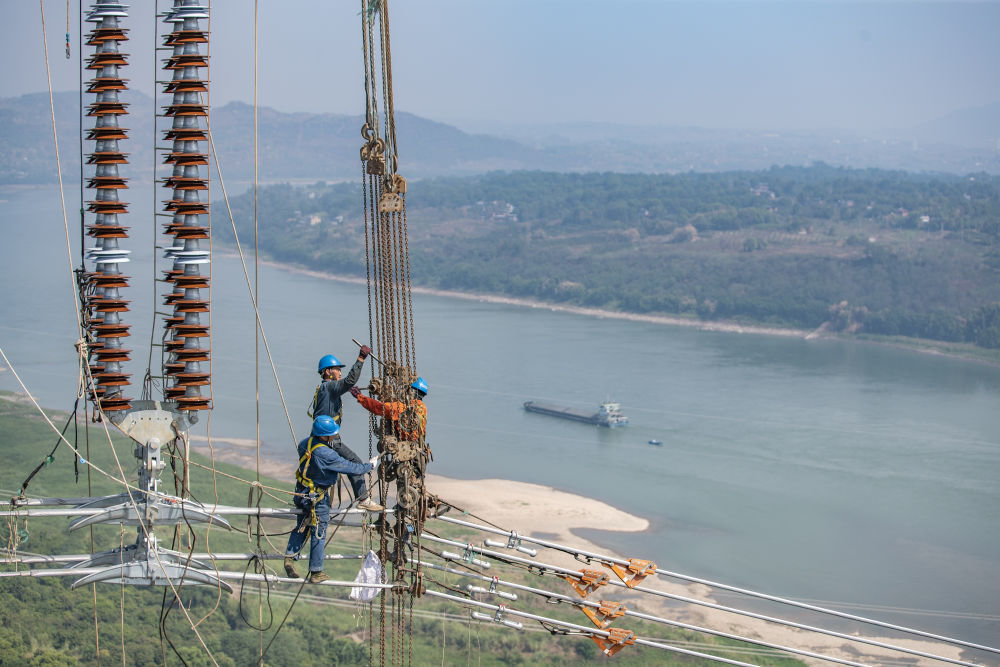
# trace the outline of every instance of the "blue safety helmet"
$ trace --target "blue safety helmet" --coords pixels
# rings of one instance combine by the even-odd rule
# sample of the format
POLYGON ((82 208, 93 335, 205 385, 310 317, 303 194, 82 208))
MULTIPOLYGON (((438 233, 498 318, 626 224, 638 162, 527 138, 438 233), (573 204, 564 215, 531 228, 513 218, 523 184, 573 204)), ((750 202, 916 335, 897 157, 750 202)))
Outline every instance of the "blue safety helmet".
POLYGON ((321 415, 316 417, 313 423, 311 435, 316 436, 330 436, 335 435, 339 432, 340 428, 332 416, 325 415, 321 415))
POLYGON ((319 360, 317 372, 321 373, 324 369, 334 367, 342 368, 344 366, 336 356, 329 354, 324 356, 319 360))
POLYGON ((415 382, 410 385, 413 388, 420 392, 425 397, 428 393, 428 386, 426 382, 422 377, 418 377, 415 382))

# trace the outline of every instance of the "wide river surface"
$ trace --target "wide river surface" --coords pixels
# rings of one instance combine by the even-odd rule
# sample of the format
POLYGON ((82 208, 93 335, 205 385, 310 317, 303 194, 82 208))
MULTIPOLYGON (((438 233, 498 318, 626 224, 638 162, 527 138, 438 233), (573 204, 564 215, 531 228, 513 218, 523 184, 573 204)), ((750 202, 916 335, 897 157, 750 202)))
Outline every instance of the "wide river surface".
MULTIPOLYGON (((498 478, 540 483, 599 499, 652 521, 650 531, 640 534, 599 533, 587 536, 626 556, 655 560, 661 567, 781 596, 821 601, 826 605, 995 646, 1000 642, 1000 368, 869 344, 715 332, 420 294, 414 297, 417 367, 430 384, 428 438, 435 452, 431 472, 459 478, 498 478), (609 398, 621 403, 632 424, 614 431, 524 412, 521 403, 532 398, 588 409, 609 398)), ((74 308, 59 196, 55 188, 16 190, 0 189, 3 241, 0 245, 0 345, 33 394, 48 408, 72 409, 76 383, 74 308)), ((306 435, 317 360, 325 352, 353 360, 352 338, 368 340, 368 299, 365 287, 261 265, 258 276, 261 317, 297 438, 306 435)), ((294 464, 293 441, 262 343, 256 377, 253 315, 239 258, 218 255, 213 265, 212 317, 215 409, 193 431, 218 437, 255 439, 258 409, 264 454, 294 464)), ((152 227, 157 225, 149 187, 132 191, 130 286, 133 398, 146 368, 154 303, 152 227)), ((366 414, 350 399, 345 410, 345 441, 359 452, 367 451, 366 414)), ((74 264, 79 264, 79 214, 70 219, 74 264)), ((0 389, 20 390, 10 371, 0 372, 0 389)), ((68 193, 69 209, 76 212, 78 193, 68 193)), ((229 224, 218 205, 214 225, 229 224)))

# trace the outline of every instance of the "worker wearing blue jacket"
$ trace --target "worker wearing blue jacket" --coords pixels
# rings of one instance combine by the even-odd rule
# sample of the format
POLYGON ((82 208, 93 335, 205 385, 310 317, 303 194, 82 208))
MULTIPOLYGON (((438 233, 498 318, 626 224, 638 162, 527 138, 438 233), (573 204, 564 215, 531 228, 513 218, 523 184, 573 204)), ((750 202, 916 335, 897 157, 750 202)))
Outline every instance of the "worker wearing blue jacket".
MULTIPOLYGON (((365 345, 360 348, 358 357, 347 375, 342 377, 343 365, 338 358, 331 354, 324 355, 319 361, 317 369, 323 381, 317 386, 309 412, 310 417, 316 418, 322 415, 330 415, 339 427, 342 420, 342 395, 349 391, 359 379, 364 361, 371 354, 371 348, 365 345)), ((383 509, 381 505, 368 498, 363 475, 347 474, 348 479, 359 508, 375 511, 383 509)), ((329 445, 339 456, 355 463, 361 463, 362 459, 337 436, 329 445)))
POLYGON ((308 533, 310 537, 309 583, 319 583, 329 578, 323 571, 323 559, 327 527, 331 515, 330 487, 336 484, 338 473, 361 476, 371 471, 377 463, 378 455, 365 463, 356 463, 339 456, 330 444, 339 437, 339 427, 330 415, 322 415, 314 419, 311 436, 298 443, 299 465, 297 470, 294 505, 303 511, 288 541, 284 561, 284 568, 288 577, 299 578, 294 565, 308 533))
POLYGON ((339 426, 342 418, 342 395, 348 392, 350 388, 356 384, 359 379, 364 362, 371 352, 371 348, 367 346, 362 346, 357 359, 346 376, 342 376, 344 365, 337 357, 331 354, 324 355, 318 362, 318 372, 321 377, 321 382, 317 387, 308 414, 313 418, 323 415, 330 415, 339 426))

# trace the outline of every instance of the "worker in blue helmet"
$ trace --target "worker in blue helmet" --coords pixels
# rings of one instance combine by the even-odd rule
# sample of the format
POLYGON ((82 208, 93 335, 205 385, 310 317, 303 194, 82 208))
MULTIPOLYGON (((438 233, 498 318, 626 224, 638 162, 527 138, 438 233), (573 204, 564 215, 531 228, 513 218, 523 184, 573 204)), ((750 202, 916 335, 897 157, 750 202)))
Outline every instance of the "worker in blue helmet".
POLYGON ((299 578, 294 565, 308 533, 310 538, 309 583, 319 583, 329 578, 323 571, 323 558, 327 527, 331 512, 330 489, 336 482, 339 474, 363 476, 374 468, 378 461, 378 455, 364 463, 350 461, 337 454, 331 443, 339 439, 339 425, 329 415, 321 415, 314 420, 310 436, 298 443, 299 465, 296 471, 296 482, 294 503, 302 512, 287 544, 284 561, 284 568, 288 577, 299 578))
POLYGON ((342 402, 341 398, 359 379, 364 362, 371 352, 371 348, 366 345, 360 348, 358 357, 346 376, 342 376, 344 365, 337 357, 331 354, 324 355, 319 361, 317 371, 321 377, 321 383, 317 386, 312 402, 308 411, 309 416, 313 418, 323 415, 328 415, 334 418, 337 424, 341 423, 342 402))
POLYGON ((396 436, 403 440, 423 443, 426 435, 427 408, 423 400, 429 392, 429 388, 426 382, 422 377, 418 377, 409 387, 409 395, 405 403, 400 401, 381 402, 371 397, 364 396, 357 387, 351 387, 349 391, 365 409, 373 414, 384 417, 391 425, 391 429, 396 436), (407 410, 410 418, 401 420, 401 418, 407 410), (402 420, 406 425, 401 424, 402 420))
MULTIPOLYGON (((358 382, 365 359, 371 354, 371 348, 365 345, 360 348, 358 357, 347 375, 342 377, 343 365, 337 357, 331 354, 324 355, 318 362, 318 371, 322 379, 321 383, 317 386, 309 412, 310 416, 315 418, 324 415, 330 416, 339 426, 342 421, 342 396, 358 382)), ((347 474, 356 500, 361 508, 376 511, 382 507, 367 499, 366 483, 363 475, 347 474)), ((339 456, 351 462, 358 463, 363 462, 356 453, 344 444, 339 436, 329 445, 339 456)))

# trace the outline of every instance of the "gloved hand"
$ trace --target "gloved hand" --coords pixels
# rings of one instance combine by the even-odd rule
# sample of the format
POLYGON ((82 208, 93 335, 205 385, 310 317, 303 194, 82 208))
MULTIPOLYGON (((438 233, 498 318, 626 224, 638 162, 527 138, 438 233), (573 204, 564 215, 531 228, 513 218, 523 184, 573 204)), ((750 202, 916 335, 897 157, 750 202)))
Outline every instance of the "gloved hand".
POLYGON ((366 345, 362 345, 359 351, 359 356, 362 360, 367 358, 371 353, 371 348, 366 345))
POLYGON ((369 463, 377 468, 380 455, 378 454, 377 454, 369 460, 369 463))
POLYGON ((353 397, 357 399, 361 394, 361 390, 356 387, 357 386, 353 386, 349 388, 349 392, 353 397))

